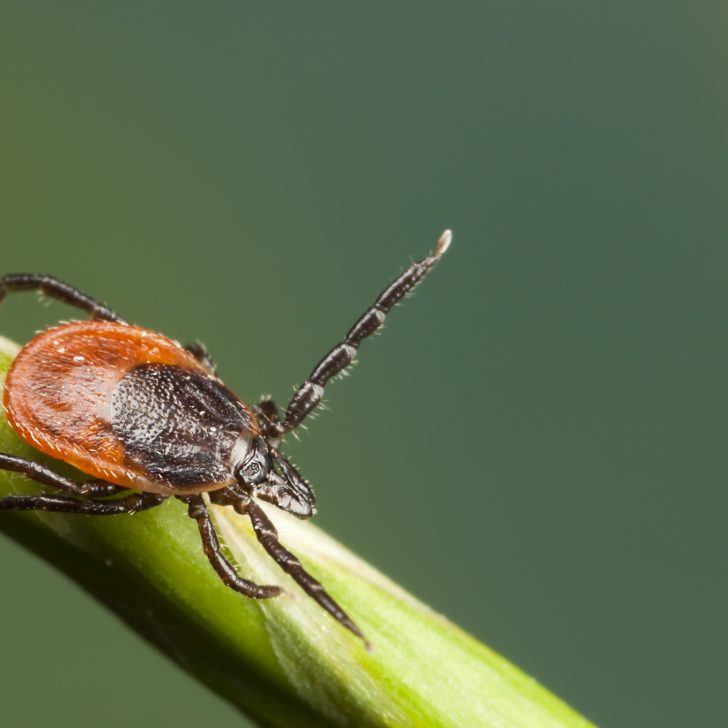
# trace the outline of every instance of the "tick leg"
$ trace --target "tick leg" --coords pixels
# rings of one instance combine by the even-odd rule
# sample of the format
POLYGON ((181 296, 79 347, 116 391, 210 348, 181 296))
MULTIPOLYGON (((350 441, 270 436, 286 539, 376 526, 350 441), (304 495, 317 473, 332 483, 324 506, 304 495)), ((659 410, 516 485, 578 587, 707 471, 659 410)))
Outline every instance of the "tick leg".
POLYGON ((0 302, 7 293, 14 292, 37 290, 48 296, 81 309, 91 314, 92 318, 122 323, 126 323, 122 318, 105 305, 66 283, 52 276, 40 274, 9 274, 0 278, 0 302))
POLYGON ((289 574, 296 582, 311 598, 345 627, 363 640, 369 646, 368 642, 359 628, 348 616, 335 600, 327 593, 322 584, 307 572, 298 558, 280 544, 276 528, 260 507, 253 501, 246 496, 235 494, 235 498, 232 502, 233 507, 241 514, 247 514, 250 519, 257 538, 263 547, 282 569, 289 574))
POLYGON ((362 340, 369 336, 381 327, 389 310, 418 284, 433 267, 448 248, 452 237, 450 231, 445 231, 438 242, 434 253, 421 261, 414 263, 382 292, 373 305, 357 321, 347 334, 343 341, 334 347, 316 366, 305 382, 297 389, 288 405, 283 423, 279 429, 279 436, 296 428, 321 401, 325 386, 330 379, 341 372, 352 363, 362 340))
POLYGON ((203 343, 199 341, 185 346, 185 350, 192 354, 211 374, 216 374, 216 366, 206 347, 203 343))
POLYGON ((258 585, 239 576, 234 568, 221 552, 219 542, 210 517, 201 495, 179 498, 187 503, 189 516, 197 521, 204 552, 213 567, 223 582, 229 587, 246 596, 261 599, 274 597, 280 594, 282 590, 279 586, 258 585))
POLYGON ((60 475, 49 468, 37 462, 8 454, 0 453, 0 470, 6 470, 19 473, 30 479, 45 485, 65 491, 81 497, 99 497, 113 495, 125 489, 113 484, 98 480, 82 481, 76 481, 60 475))
POLYGON ((281 421, 278 407, 274 401, 269 397, 265 397, 252 407, 258 419, 262 434, 266 437, 275 439, 281 436, 281 421))
POLYGON ((93 515, 106 515, 131 514, 157 506, 165 500, 167 496, 148 493, 136 493, 129 496, 115 500, 105 501, 99 501, 88 499, 77 499, 59 496, 10 496, 0 499, 0 510, 19 511, 39 510, 43 511, 93 515))

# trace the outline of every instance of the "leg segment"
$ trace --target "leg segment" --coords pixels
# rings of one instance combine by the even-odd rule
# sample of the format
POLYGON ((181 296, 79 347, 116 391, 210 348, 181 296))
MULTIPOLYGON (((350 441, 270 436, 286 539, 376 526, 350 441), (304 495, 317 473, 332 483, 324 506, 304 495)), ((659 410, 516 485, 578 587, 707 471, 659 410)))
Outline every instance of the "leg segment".
POLYGON ((203 499, 200 495, 179 498, 187 503, 189 516, 197 521, 205 554, 222 581, 229 587, 246 596, 260 599, 274 597, 281 593, 281 587, 258 585, 239 576, 234 568, 221 552, 218 538, 203 499))
POLYGON ((0 278, 0 302, 7 293, 13 292, 37 290, 46 295, 83 310, 90 314, 93 318, 122 323, 126 323, 123 319, 104 304, 92 298, 86 294, 52 276, 40 274, 10 274, 0 278))
POLYGON ((314 408, 320 403, 326 383, 353 362, 360 342, 376 331, 382 324, 388 311, 420 282, 433 267, 448 248, 452 237, 450 231, 445 231, 439 240, 434 253, 421 261, 414 263, 382 292, 373 305, 358 320, 350 330, 343 341, 333 348, 317 365, 307 379, 294 394, 287 408, 284 421, 279 430, 279 436, 297 427, 314 408))
POLYGON ((82 481, 75 481, 60 475, 49 468, 37 462, 0 452, 0 469, 17 472, 23 475, 27 478, 48 486, 82 497, 102 497, 116 494, 125 489, 110 483, 98 480, 82 481))
POLYGON ((216 366, 206 347, 203 343, 199 341, 185 346, 185 350, 192 354, 211 374, 216 374, 216 366))
POLYGON ((274 439, 280 437, 281 431, 281 422, 278 408, 274 401, 269 397, 265 397, 252 407, 258 419, 262 434, 266 437, 274 439))
POLYGON ((106 515, 131 514, 157 506, 165 500, 166 496, 148 493, 135 494, 115 500, 105 501, 98 501, 90 499, 77 499, 60 496, 10 496, 0 499, 0 510, 17 511, 39 510, 43 511, 93 515, 106 515))
POLYGON ((279 566, 293 578, 296 582, 314 601, 354 634, 362 639, 369 646, 368 642, 359 628, 348 616, 333 598, 327 593, 322 584, 306 571, 298 558, 282 546, 279 541, 277 530, 265 513, 256 503, 247 496, 238 494, 228 490, 227 494, 229 501, 239 513, 248 515, 251 520, 256 536, 263 547, 279 566))

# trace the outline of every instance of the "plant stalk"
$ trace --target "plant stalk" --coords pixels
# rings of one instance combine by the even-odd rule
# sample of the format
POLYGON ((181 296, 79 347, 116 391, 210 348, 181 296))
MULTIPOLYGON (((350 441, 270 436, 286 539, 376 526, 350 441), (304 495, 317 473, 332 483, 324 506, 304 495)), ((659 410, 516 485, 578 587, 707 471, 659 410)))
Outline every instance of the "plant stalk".
MULTIPOLYGON (((15 514, 0 512, 0 530, 59 568, 165 654, 262 726, 314 726, 500 728, 585 728, 591 724, 507 661, 440 616, 311 524, 262 503, 278 528, 282 543, 295 553, 356 621, 373 645, 372 651, 324 612, 262 551, 247 520, 229 508, 211 506, 216 526, 231 559, 248 579, 282 585, 286 591, 275 599, 260 601, 245 598, 223 585, 202 553, 197 529, 181 503, 172 498, 157 508, 130 516, 95 517, 34 512, 15 514)), ((0 411, 0 451, 48 463, 65 474, 84 477, 64 464, 45 458, 18 438, 0 411)), ((0 471, 0 495, 42 493, 41 487, 16 474, 0 471)), ((0 336, 0 382, 19 347, 0 336)))

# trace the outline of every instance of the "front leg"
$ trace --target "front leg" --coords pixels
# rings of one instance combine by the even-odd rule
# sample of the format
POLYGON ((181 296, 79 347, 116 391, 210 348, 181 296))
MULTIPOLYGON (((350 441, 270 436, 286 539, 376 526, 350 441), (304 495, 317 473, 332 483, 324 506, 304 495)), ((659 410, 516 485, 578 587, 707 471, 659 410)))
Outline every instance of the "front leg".
POLYGON ((305 570, 300 560, 279 542, 277 530, 260 506, 247 496, 236 492, 230 489, 213 493, 220 501, 230 503, 237 512, 250 518, 256 537, 265 550, 280 567, 293 578, 296 583, 321 607, 342 625, 364 641, 369 650, 370 645, 359 628, 336 601, 330 596, 321 583, 305 570))
POLYGON ((277 596, 282 592, 281 588, 277 586, 257 584, 241 577, 230 562, 224 556, 210 516, 202 497, 198 495, 177 497, 188 505, 188 515, 197 522, 204 552, 213 568, 225 585, 248 597, 260 599, 265 599, 277 596))
POLYGON ((280 439, 282 426, 278 407, 274 401, 269 397, 265 397, 252 407, 257 418, 263 436, 275 440, 280 439))
POLYGON ((321 402, 326 384, 334 377, 345 370, 354 360, 361 342, 380 328, 392 307, 411 291, 433 268, 450 246, 452 235, 449 230, 444 232, 438 241, 434 253, 419 262, 415 262, 386 288, 380 294, 374 303, 356 322, 343 339, 321 359, 309 376, 298 388, 287 406, 283 423, 278 427, 279 437, 299 426, 302 422, 321 402))

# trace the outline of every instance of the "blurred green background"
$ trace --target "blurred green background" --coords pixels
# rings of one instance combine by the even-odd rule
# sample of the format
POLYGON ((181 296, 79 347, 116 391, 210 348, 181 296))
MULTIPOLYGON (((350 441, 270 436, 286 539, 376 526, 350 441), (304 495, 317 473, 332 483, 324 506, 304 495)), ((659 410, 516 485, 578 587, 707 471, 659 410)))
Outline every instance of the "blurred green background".
MULTIPOLYGON (((723 723, 727 667, 726 462, 728 263, 728 11, 722 2, 466 2, 460 3, 18 2, 3 0, 0 14, 0 270, 52 272, 110 303, 129 319, 183 340, 204 339, 228 383, 246 399, 270 392, 282 402, 390 278, 432 248, 442 228, 453 227, 456 243, 435 274, 389 319, 386 334, 364 345, 355 376, 329 388, 329 408, 289 451, 318 490, 320 525, 434 607, 515 662, 602 727, 695 726, 723 723)), ((4 538, 0 543, 2 646, 0 657, 3 726, 129 726, 240 726, 241 716, 148 647, 61 576, 4 538)), ((30 296, 7 299, 0 311, 0 332, 24 342, 37 329, 72 313, 58 305, 42 308, 30 296)))

